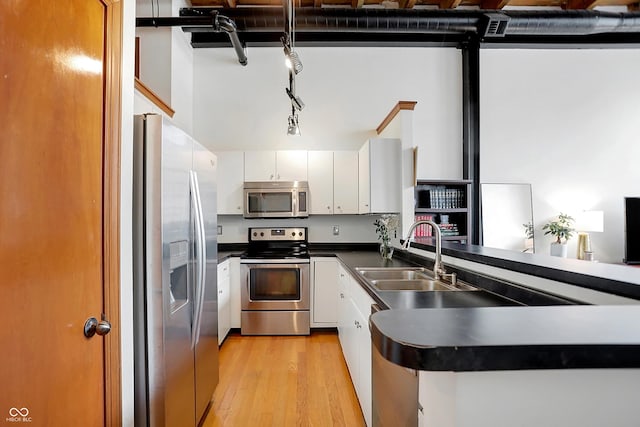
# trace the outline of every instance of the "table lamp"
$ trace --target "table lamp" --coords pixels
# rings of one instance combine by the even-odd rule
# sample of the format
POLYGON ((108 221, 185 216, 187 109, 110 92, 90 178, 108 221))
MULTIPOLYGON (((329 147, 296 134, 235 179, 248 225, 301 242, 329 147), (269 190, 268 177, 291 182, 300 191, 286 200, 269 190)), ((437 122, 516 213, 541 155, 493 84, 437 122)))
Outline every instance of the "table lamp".
POLYGON ((583 211, 581 214, 577 215, 575 227, 578 232, 578 236, 577 259, 593 261, 593 254, 589 232, 603 232, 604 224, 603 215, 603 211, 583 211))

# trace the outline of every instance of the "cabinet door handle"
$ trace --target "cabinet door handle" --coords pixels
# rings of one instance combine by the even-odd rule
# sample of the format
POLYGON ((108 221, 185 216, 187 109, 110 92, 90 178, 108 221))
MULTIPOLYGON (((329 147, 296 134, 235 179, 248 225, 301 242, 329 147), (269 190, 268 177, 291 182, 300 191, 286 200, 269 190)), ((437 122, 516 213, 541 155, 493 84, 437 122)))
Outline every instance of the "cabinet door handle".
POLYGON ((272 173, 270 176, 270 180, 273 180, 274 179, 274 175, 272 173))
POLYGON ((340 298, 343 299, 344 299, 344 294, 342 293, 340 293, 340 298))

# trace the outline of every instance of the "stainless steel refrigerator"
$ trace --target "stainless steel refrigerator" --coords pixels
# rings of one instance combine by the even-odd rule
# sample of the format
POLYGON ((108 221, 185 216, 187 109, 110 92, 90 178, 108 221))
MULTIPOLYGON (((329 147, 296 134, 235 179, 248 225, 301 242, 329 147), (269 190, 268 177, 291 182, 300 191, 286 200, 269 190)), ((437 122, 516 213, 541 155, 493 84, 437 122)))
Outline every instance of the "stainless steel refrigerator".
POLYGON ((197 426, 209 404, 218 381, 217 304, 217 230, 216 195, 216 156, 161 115, 147 114, 134 117, 134 185, 133 194, 134 246, 135 426, 197 426))

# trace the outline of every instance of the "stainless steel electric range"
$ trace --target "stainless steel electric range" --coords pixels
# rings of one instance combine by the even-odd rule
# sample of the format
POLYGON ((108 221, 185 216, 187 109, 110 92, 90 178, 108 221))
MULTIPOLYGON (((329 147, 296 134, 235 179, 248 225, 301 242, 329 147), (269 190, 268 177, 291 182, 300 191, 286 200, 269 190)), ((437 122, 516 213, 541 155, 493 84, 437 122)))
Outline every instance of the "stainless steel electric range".
POLYGON ((242 279, 241 298, 241 335, 308 335, 310 331, 310 259, 308 250, 307 227, 285 227, 283 228, 248 228, 248 250, 241 260, 241 275, 242 279))

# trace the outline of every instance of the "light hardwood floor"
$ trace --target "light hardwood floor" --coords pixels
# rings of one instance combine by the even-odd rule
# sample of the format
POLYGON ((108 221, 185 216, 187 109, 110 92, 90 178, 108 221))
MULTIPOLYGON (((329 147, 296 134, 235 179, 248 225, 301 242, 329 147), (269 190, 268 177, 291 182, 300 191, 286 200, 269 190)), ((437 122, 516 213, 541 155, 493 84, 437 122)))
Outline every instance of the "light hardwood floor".
POLYGON ((229 335, 220 350, 220 381, 214 394, 214 402, 201 427, 270 426, 364 426, 363 416, 343 357, 336 332, 314 332, 309 336, 242 336, 236 333, 229 335))

